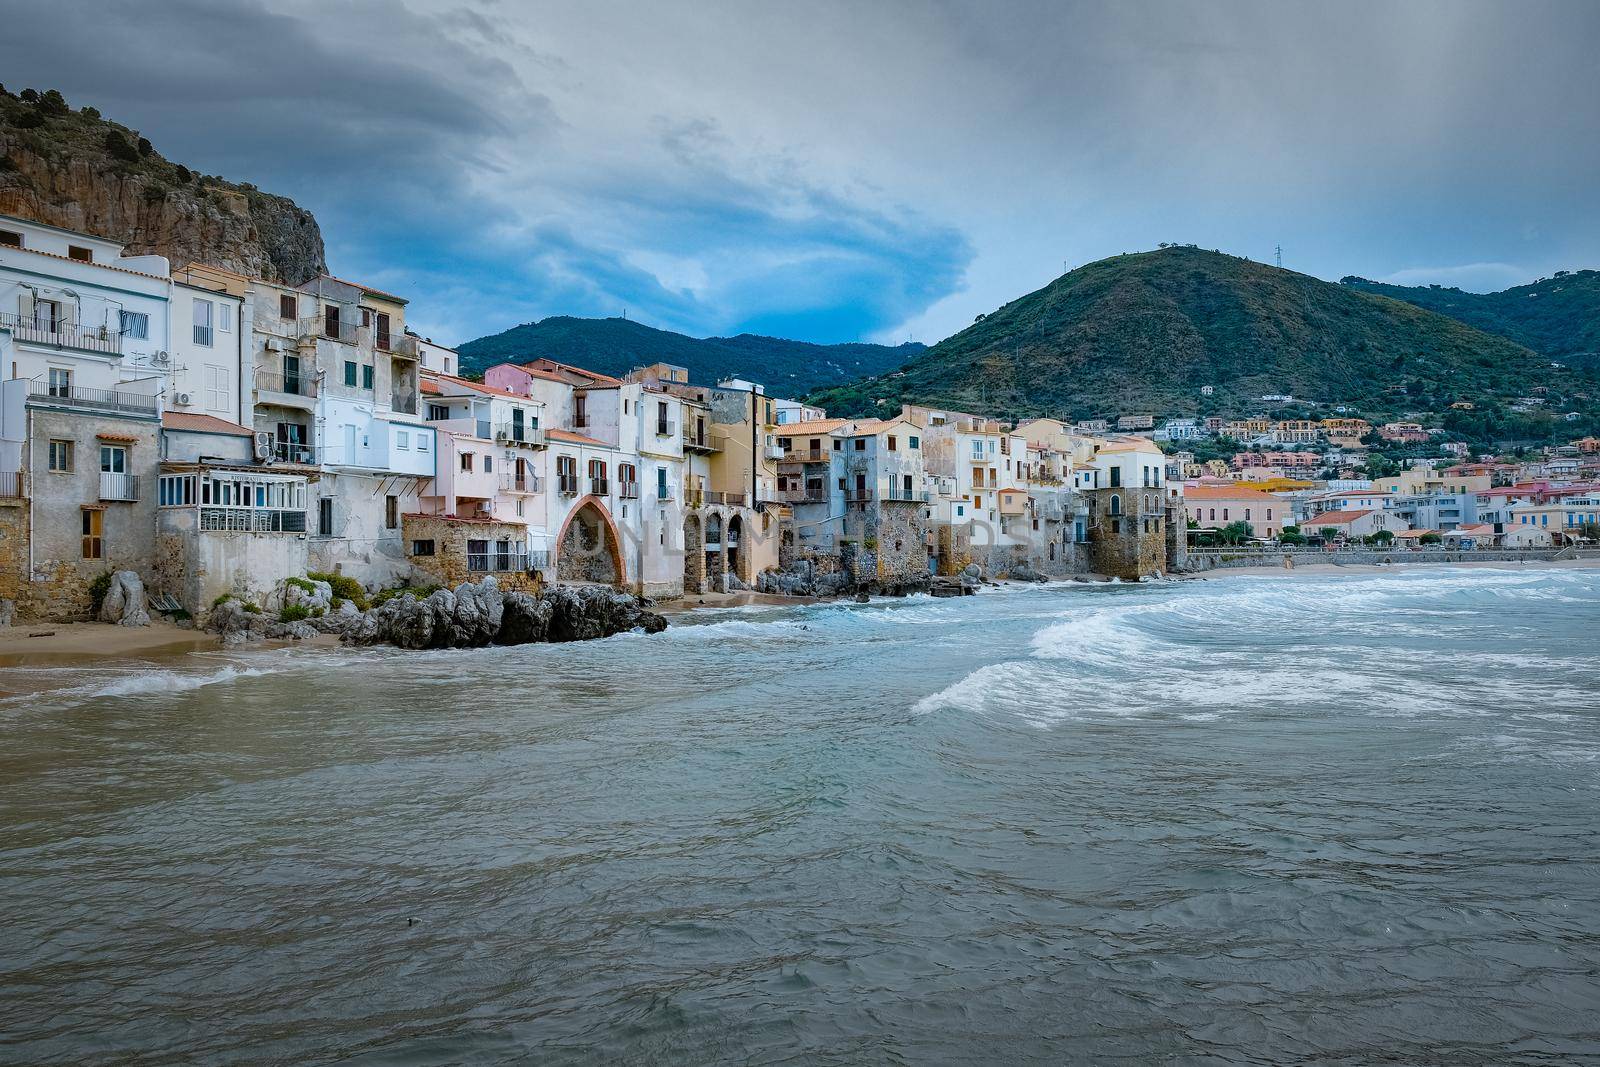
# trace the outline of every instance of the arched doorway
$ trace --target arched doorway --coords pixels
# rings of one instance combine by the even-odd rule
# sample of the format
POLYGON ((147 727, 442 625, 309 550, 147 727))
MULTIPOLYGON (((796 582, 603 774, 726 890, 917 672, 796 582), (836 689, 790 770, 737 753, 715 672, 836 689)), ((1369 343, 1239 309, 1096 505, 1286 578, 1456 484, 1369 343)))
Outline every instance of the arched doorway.
POLYGON ((726 563, 723 520, 720 513, 713 511, 706 514, 703 553, 703 562, 704 576, 714 591, 721 591, 721 579, 726 570, 726 563))
POLYGON ((751 579, 749 574, 750 560, 753 554, 749 545, 745 543, 745 523, 742 515, 734 514, 728 519, 726 537, 727 570, 733 574, 742 582, 748 585, 751 579))
POLYGON ((701 532, 701 520, 694 513, 686 515, 683 523, 684 581, 685 592, 704 590, 706 563, 701 532))
POLYGON ((610 515, 596 498, 588 498, 569 515, 557 543, 557 578, 563 581, 580 581, 619 585, 626 579, 618 533, 610 515))

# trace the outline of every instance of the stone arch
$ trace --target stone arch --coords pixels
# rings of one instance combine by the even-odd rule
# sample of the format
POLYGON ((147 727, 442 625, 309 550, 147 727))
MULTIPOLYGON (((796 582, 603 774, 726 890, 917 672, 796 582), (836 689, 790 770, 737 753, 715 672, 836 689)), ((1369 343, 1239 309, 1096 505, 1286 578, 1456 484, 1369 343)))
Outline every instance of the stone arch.
POLYGON ((742 582, 748 585, 752 581, 751 562, 754 554, 749 536, 748 525, 742 515, 734 513, 727 520, 725 540, 728 569, 742 582))
POLYGON ((703 544, 701 518, 692 512, 685 515, 683 524, 684 580, 684 591, 703 591, 706 571, 703 544))
POLYGON ((600 498, 591 495, 583 498, 569 514, 556 541, 556 571, 558 579, 569 581, 590 581, 616 585, 624 585, 626 578, 619 533, 614 521, 600 498))
POLYGON ((704 575, 712 591, 722 591, 721 580, 727 569, 726 545, 724 536, 725 526, 725 519, 722 513, 716 510, 709 510, 705 513, 704 548, 702 554, 704 575))

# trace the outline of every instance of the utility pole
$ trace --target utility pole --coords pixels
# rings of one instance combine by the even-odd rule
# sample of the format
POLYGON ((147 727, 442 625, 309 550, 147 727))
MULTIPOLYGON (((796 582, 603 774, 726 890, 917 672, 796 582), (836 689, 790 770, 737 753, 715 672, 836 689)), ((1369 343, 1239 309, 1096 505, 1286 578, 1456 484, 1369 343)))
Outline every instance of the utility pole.
POLYGON ((1275 247, 1275 258, 1276 266, 1280 269, 1282 269, 1282 252, 1281 243, 1275 247))

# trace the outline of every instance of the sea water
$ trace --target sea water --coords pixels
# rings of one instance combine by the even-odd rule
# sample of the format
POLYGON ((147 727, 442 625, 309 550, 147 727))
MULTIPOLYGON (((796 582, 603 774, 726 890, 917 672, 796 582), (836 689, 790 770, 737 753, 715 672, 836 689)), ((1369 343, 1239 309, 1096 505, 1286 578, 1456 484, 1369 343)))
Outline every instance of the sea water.
POLYGON ((0 704, 0 1062, 125 1063, 1329 1063, 1546 1064, 1600 1059, 1600 570, 1460 568, 1366 575, 1227 577, 1185 583, 986 589, 979 597, 693 612, 660 636, 627 635, 589 644, 423 653, 302 649, 199 655, 148 668, 14 668, 0 677, 17 695, 0 704))

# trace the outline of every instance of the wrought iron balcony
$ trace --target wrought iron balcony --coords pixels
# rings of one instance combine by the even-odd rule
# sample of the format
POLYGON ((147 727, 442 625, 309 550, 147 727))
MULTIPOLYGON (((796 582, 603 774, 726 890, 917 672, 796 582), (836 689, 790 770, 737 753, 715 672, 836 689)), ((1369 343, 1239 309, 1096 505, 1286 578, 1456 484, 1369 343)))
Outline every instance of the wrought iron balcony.
POLYGON ((609 481, 607 478, 595 477, 591 477, 590 482, 590 491, 593 495, 600 496, 606 496, 609 492, 609 481))
POLYGON ((558 492, 564 496, 577 496, 579 487, 579 480, 577 475, 560 474, 558 478, 558 492))
POLYGON ((299 374, 289 375, 258 371, 256 375, 256 388, 258 392, 271 392, 310 398, 317 397, 317 381, 315 375, 299 374))
POLYGON ((0 328, 8 329, 16 341, 44 344, 76 349, 106 355, 122 355, 122 333, 104 326, 90 327, 48 315, 40 314, 36 312, 33 316, 24 316, 14 313, 0 313, 0 328))
POLYGON ((637 499, 639 496, 639 484, 635 481, 621 481, 619 484, 618 496, 623 499, 637 499))

